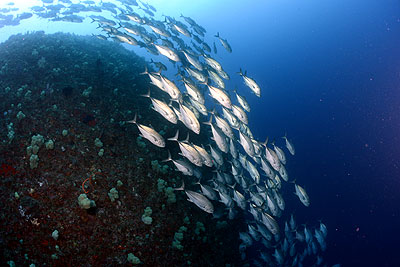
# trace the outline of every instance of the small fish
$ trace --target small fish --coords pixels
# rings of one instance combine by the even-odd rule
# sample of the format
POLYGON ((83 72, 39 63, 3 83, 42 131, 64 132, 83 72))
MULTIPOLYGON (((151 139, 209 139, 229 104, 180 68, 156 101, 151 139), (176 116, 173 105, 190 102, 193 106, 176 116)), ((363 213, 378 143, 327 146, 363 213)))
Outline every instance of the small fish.
POLYGON ((256 96, 260 97, 261 95, 261 90, 258 84, 251 78, 246 75, 246 73, 243 73, 241 69, 240 68, 239 75, 243 77, 244 81, 244 82, 251 90, 256 96))
POLYGON ((228 142, 227 144, 226 138, 223 132, 217 126, 212 123, 212 117, 209 118, 211 119, 207 122, 204 122, 204 124, 209 125, 211 128, 213 136, 214 141, 216 142, 217 146, 222 152, 227 153, 229 149, 228 142))
POLYGON ((192 145, 198 152, 202 158, 203 160, 203 162, 206 166, 211 167, 213 166, 212 158, 210 154, 204 149, 204 147, 193 144, 192 145))
POLYGON ((203 73, 196 69, 193 69, 189 67, 185 67, 184 69, 188 72, 188 74, 194 78, 201 83, 205 83, 206 81, 206 77, 203 73))
POLYGON ((242 108, 248 112, 250 112, 250 106, 244 97, 240 95, 235 91, 237 90, 234 90, 235 93, 238 101, 242 108))
POLYGON ((248 123, 248 119, 247 115, 244 110, 240 107, 232 104, 232 113, 242 122, 247 125, 248 123))
POLYGON ((275 235, 279 234, 279 227, 276 221, 272 216, 265 212, 262 212, 262 220, 264 224, 273 235, 275 235))
POLYGON ((281 138, 285 139, 286 146, 291 155, 295 155, 295 149, 293 145, 288 139, 285 133, 285 136, 284 136, 281 138))
POLYGON ((191 145, 189 144, 187 140, 183 141, 179 141, 178 139, 179 135, 179 131, 178 129, 174 137, 170 138, 167 140, 179 142, 178 143, 179 147, 182 153, 182 156, 186 157, 190 162, 197 166, 201 167, 203 163, 203 160, 201 156, 197 150, 191 145))
POLYGON ((186 27, 186 26, 180 23, 175 23, 177 24, 173 24, 173 27, 180 33, 190 38, 191 36, 191 34, 186 27))
POLYGON ((156 66, 159 70, 163 71, 167 71, 167 67, 162 63, 160 62, 156 62, 152 60, 154 59, 151 59, 150 62, 156 66))
POLYGON ((203 54, 203 57, 205 61, 205 63, 215 70, 218 71, 219 71, 223 70, 221 64, 217 61, 214 59, 210 57, 205 54, 203 54))
POLYGON ((160 75, 161 80, 163 84, 163 87, 170 96, 172 100, 178 100, 182 98, 182 95, 179 89, 174 82, 170 80, 164 76, 160 75))
POLYGON ((183 122, 187 128, 188 128, 197 134, 201 133, 200 132, 200 124, 195 115, 189 108, 182 103, 179 103, 180 111, 180 113, 183 119, 183 122))
POLYGON ((231 101, 227 93, 223 90, 213 86, 207 84, 208 90, 209 88, 210 96, 213 98, 224 107, 228 109, 231 109, 232 105, 231 101))
POLYGON ((196 25, 196 23, 192 18, 188 17, 186 17, 181 14, 180 17, 181 17, 190 25, 196 25))
POLYGON ((201 209, 206 212, 212 214, 214 211, 214 207, 212 203, 203 195, 199 193, 194 191, 186 190, 184 186, 184 182, 183 182, 181 187, 179 188, 174 189, 177 190, 181 190, 185 191, 189 201, 193 203, 201 209))
POLYGON ((126 122, 131 123, 132 123, 136 124, 138 128, 141 133, 141 136, 148 140, 155 145, 159 147, 165 147, 165 141, 163 137, 152 128, 141 124, 139 124, 136 122, 137 118, 137 114, 135 114, 135 116, 133 120, 129 121, 126 122))
POLYGON ((168 152, 168 158, 162 161, 165 162, 172 161, 178 170, 183 174, 189 176, 193 176, 194 172, 194 170, 192 166, 188 162, 181 160, 173 160, 169 151, 168 152))
POLYGON ((215 149, 210 145, 209 145, 210 147, 211 155, 213 159, 217 165, 222 166, 224 163, 222 154, 217 150, 219 149, 215 149))
POLYGON ((177 124, 178 119, 176 115, 172 109, 166 103, 162 101, 151 97, 150 94, 150 89, 147 94, 142 96, 149 98, 150 98, 151 101, 153 106, 153 109, 163 116, 166 119, 170 122, 174 124, 177 124))
POLYGON ((198 61, 198 59, 193 56, 185 51, 182 51, 182 52, 186 58, 189 63, 198 70, 201 71, 203 70, 202 64, 198 61))
POLYGON ((176 52, 172 49, 168 47, 163 45, 153 44, 155 46, 159 53, 165 56, 171 60, 175 62, 179 62, 180 61, 179 57, 176 52))
POLYGON ((229 126, 228 122, 224 119, 215 114, 215 112, 213 111, 210 113, 213 114, 217 125, 223 132, 225 135, 231 139, 234 139, 235 137, 231 127, 229 126))
POLYGON ((227 40, 220 37, 219 33, 218 31, 217 35, 214 36, 217 37, 220 41, 223 47, 230 53, 232 52, 232 48, 231 47, 227 41, 227 40))
POLYGON ((251 157, 255 156, 254 146, 251 140, 248 136, 244 134, 240 131, 239 130, 240 143, 247 154, 251 157))
POLYGON ((275 153, 276 152, 277 155, 282 164, 286 164, 286 157, 282 149, 275 145, 275 142, 272 143, 275 153))
POLYGON ((310 201, 307 193, 304 188, 296 184, 295 185, 295 193, 293 194, 297 195, 301 202, 307 207, 310 205, 310 201))
POLYGON ((219 198, 218 193, 211 187, 207 185, 204 185, 199 182, 200 187, 203 194, 204 195, 208 198, 212 200, 217 200, 218 202, 219 198))
POLYGON ((202 104, 206 103, 205 102, 204 96, 201 93, 196 85, 190 80, 186 78, 183 78, 183 82, 185 86, 187 93, 194 99, 198 102, 202 104))
POLYGON ((225 84, 222 78, 214 71, 210 69, 207 70, 209 78, 217 84, 219 88, 224 89, 225 89, 225 84))
POLYGON ((142 73, 139 74, 142 75, 148 75, 151 81, 151 85, 152 84, 156 86, 163 91, 167 93, 168 93, 168 91, 164 86, 164 84, 161 78, 160 72, 156 73, 149 73, 147 67, 145 67, 145 71, 142 73))
POLYGON ((161 27, 157 27, 157 25, 148 25, 153 31, 154 32, 162 36, 167 37, 167 38, 171 36, 171 34, 165 29, 161 27))

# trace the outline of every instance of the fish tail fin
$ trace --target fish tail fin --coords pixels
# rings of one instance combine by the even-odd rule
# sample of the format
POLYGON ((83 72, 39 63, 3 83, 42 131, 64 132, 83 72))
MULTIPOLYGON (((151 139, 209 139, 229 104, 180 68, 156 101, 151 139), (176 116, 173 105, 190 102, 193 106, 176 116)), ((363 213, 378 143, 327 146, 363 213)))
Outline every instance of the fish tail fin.
POLYGON ((189 133, 188 131, 186 138, 182 141, 188 143, 189 143, 189 133))
POLYGON ((145 66, 145 71, 139 74, 142 75, 149 74, 147 66, 145 66))
POLYGON ((287 138, 287 132, 285 130, 285 134, 282 138, 286 140, 287 138))
POLYGON ((236 182, 232 185, 227 184, 227 186, 234 190, 236 185, 236 182))
POLYGON ((137 117, 137 113, 135 113, 134 119, 129 121, 127 121, 127 123, 131 123, 136 124, 137 117))
POLYGON ((140 96, 144 97, 151 98, 150 93, 150 88, 149 88, 147 93, 143 95, 140 96))
POLYGON ((296 184, 296 179, 295 179, 291 181, 288 182, 291 183, 296 184))
POLYGON ((260 144, 263 145, 265 147, 266 147, 268 143, 268 139, 270 138, 266 137, 266 141, 260 144))
POLYGON ((216 32, 218 33, 214 36, 218 38, 221 36, 219 36, 219 32, 216 32))
POLYGON ((211 127, 212 123, 212 117, 211 115, 209 121, 202 122, 204 123, 202 124, 210 125, 211 127))
POLYGON ((179 128, 176 132, 175 136, 171 138, 166 139, 168 140, 173 141, 178 141, 179 135, 179 128))
POLYGON ((208 86, 208 77, 206 77, 204 82, 199 82, 200 84, 208 86))
POLYGON ((174 190, 179 191, 185 190, 185 187, 184 180, 182 180, 182 184, 181 187, 177 188, 174 188, 174 190))
POLYGON ((167 150, 168 154, 168 155, 167 159, 161 161, 164 162, 172 161, 172 159, 171 154, 169 150, 167 150))
POLYGON ((243 72, 241 68, 240 68, 239 72, 236 72, 241 76, 243 76, 243 72))

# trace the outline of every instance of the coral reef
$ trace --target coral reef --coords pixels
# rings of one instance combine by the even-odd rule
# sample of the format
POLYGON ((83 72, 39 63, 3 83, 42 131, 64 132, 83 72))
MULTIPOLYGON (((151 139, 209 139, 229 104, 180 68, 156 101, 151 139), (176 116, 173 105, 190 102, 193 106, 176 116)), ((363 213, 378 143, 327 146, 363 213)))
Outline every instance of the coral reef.
MULTIPOLYGON (((138 130, 125 124, 138 110, 142 116, 140 120, 143 124, 166 125, 166 121, 148 107, 150 103, 137 96, 146 93, 149 83, 146 77, 138 75, 145 69, 146 61, 115 43, 100 40, 96 38, 57 33, 50 35, 38 32, 16 35, 0 45, 0 91, 2 114, 0 138, 1 146, 0 167, 0 234, 1 266, 11 261, 17 266, 35 265, 40 266, 113 266, 136 263, 136 256, 144 266, 181 266, 191 262, 198 266, 223 266, 228 263, 241 262, 238 251, 239 243, 237 236, 230 233, 242 227, 240 217, 227 223, 224 228, 217 229, 217 222, 186 200, 184 193, 172 190, 180 185, 181 179, 171 166, 160 164, 167 156, 166 150, 150 145, 147 140, 138 137, 138 130), (151 207, 151 225, 143 223, 142 216, 146 207, 151 207), (118 188, 118 198, 112 203, 108 194, 113 187, 118 188), (183 237, 175 235, 183 224, 187 227, 183 237), (99 154, 100 146, 95 145, 96 138, 101 140, 103 152, 99 154), (196 239, 195 227, 205 241, 196 239), (56 239, 51 236, 55 228, 60 234, 56 239), (181 246, 181 250, 172 247, 173 242, 181 246), (16 116, 21 109, 26 117, 16 116), (190 222, 202 222, 206 231, 199 225, 190 222), (165 182, 159 185, 159 178, 165 182)), ((202 143, 206 136, 193 136, 193 142, 202 143)), ((165 136, 173 136, 176 131, 165 127, 165 136)), ((164 93, 154 90, 154 96, 162 98, 164 93)), ((182 125, 180 132, 186 134, 188 130, 182 125)), ((172 152, 178 152, 176 146, 168 147, 172 152)))

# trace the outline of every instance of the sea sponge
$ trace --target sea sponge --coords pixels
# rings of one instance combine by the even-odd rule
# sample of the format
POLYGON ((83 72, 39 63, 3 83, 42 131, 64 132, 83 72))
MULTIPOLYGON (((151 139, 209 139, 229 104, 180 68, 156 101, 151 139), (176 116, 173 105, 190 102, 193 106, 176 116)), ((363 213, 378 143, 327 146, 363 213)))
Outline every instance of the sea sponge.
POLYGON ((38 166, 39 158, 36 154, 32 154, 30 157, 30 168, 33 169, 37 168, 38 166))
POLYGON ((142 216, 142 220, 145 224, 150 225, 152 222, 152 218, 150 217, 152 213, 152 209, 150 207, 146 207, 145 211, 144 209, 144 214, 142 216))
POLYGON ((109 192, 108 195, 111 201, 112 202, 114 202, 117 198, 118 200, 119 196, 118 192, 116 188, 112 188, 109 192))
POLYGON ((85 194, 80 194, 78 198, 78 202, 79 206, 83 209, 88 209, 92 207, 96 207, 95 201, 93 200, 88 199, 87 195, 85 194))

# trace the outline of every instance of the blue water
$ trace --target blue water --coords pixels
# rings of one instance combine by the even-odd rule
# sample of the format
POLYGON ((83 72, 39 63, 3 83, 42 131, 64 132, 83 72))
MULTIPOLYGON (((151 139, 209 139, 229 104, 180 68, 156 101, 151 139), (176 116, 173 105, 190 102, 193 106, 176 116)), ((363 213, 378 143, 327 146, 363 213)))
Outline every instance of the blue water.
POLYGON ((239 10, 231 6, 217 18, 230 23, 218 24, 219 31, 224 32, 231 43, 234 51, 232 57, 226 57, 233 72, 241 66, 262 85, 262 99, 247 95, 253 110, 249 115, 251 128, 258 138, 269 136, 277 138, 287 132, 295 144, 298 152, 288 167, 289 175, 304 183, 312 202, 310 208, 304 208, 299 202, 294 208, 300 221, 311 222, 322 218, 329 228, 327 261, 331 263, 341 262, 344 266, 400 266, 400 257, 397 249, 398 245, 400 218, 399 200, 400 176, 399 165, 400 145, 398 135, 400 128, 400 3, 396 1, 304 1, 256 1, 251 4, 246 3, 238 4, 239 10))
MULTIPOLYGON (((299 221, 314 224, 321 219, 328 227, 328 249, 324 257, 329 264, 340 263, 344 266, 400 266, 398 247, 400 219, 400 173, 399 168, 400 144, 398 136, 400 123, 400 2, 392 0, 334 1, 307 0, 297 1, 258 1, 200 1, 196 5, 185 1, 170 1, 166 4, 159 1, 148 1, 162 13, 177 17, 182 13, 193 18, 208 31, 209 40, 214 40, 210 36, 218 32, 231 43, 233 53, 229 54, 217 43, 218 53, 217 57, 231 76, 230 87, 237 85, 240 93, 245 95, 252 108, 249 116, 250 126, 256 138, 263 140, 268 136, 282 144, 282 137, 286 132, 296 147, 296 156, 290 159, 288 171, 291 178, 301 182, 310 196, 311 205, 308 209, 294 198, 288 210, 294 211, 299 221), (262 98, 257 98, 245 88, 240 75, 232 75, 242 68, 261 85, 262 98)), ((47 22, 39 21, 32 29, 37 29, 43 26, 50 32, 61 30, 68 31, 63 22, 50 27, 47 22)), ((21 26, 0 29, 2 42, 9 34, 26 31, 26 21, 21 26)), ((134 50, 145 57, 145 50, 134 50)), ((91 32, 93 25, 86 29, 91 32)))

